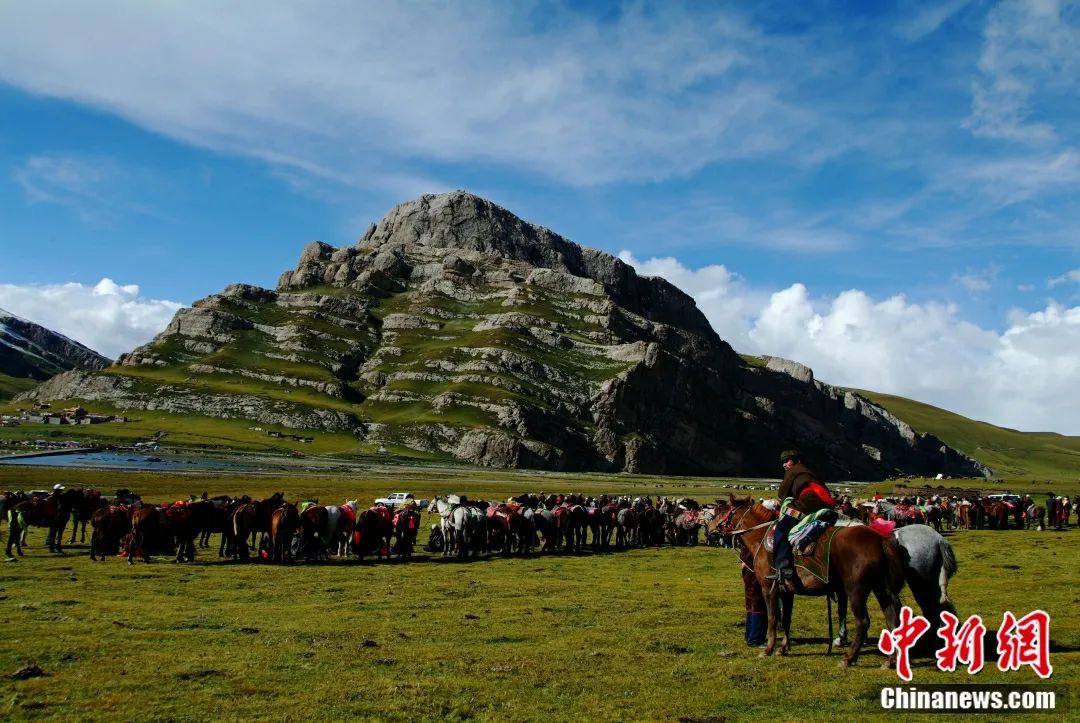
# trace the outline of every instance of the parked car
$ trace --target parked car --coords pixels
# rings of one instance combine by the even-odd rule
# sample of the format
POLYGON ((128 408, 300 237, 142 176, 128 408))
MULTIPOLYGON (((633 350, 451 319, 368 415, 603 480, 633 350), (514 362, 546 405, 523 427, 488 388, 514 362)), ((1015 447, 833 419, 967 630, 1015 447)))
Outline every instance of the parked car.
POLYGON ((415 504, 422 509, 428 507, 429 500, 417 500, 412 492, 395 492, 386 497, 376 499, 374 503, 376 506, 381 505, 390 508, 395 508, 410 502, 415 504))

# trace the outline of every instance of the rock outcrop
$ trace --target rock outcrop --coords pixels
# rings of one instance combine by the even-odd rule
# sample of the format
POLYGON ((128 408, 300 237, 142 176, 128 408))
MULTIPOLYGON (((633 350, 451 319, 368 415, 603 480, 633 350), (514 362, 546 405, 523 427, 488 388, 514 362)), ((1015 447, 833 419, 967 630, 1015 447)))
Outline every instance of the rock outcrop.
MULTIPOLYGON (((371 227, 354 247, 338 248, 314 240, 303 249, 296 268, 283 274, 275 290, 236 284, 179 312, 158 338, 126 355, 105 373, 61 376, 31 393, 35 398, 101 400, 117 406, 245 418, 291 427, 349 429, 372 445, 392 445, 489 466, 679 474, 777 476, 779 449, 800 446, 824 474, 836 479, 876 479, 895 472, 937 473, 943 456, 941 441, 920 435, 863 397, 817 381, 808 367, 775 357, 750 365, 717 336, 692 298, 662 279, 637 276, 634 269, 609 254, 583 247, 469 193, 455 192, 404 202, 371 227)), ((975 474, 984 471, 973 461, 950 450, 950 470, 975 474)))

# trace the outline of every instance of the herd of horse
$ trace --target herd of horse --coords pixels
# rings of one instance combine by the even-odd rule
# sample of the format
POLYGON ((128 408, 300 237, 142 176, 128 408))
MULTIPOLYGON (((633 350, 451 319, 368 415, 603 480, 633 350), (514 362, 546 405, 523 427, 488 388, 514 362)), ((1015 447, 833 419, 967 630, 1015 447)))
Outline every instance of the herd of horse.
POLYGON ((209 548, 210 536, 220 533, 218 555, 243 561, 255 557, 272 562, 285 562, 301 557, 308 559, 325 559, 331 554, 411 557, 420 525, 420 512, 412 506, 393 511, 381 506, 363 510, 354 499, 341 505, 321 505, 315 501, 291 503, 281 491, 263 500, 222 496, 157 505, 149 504, 126 489, 118 490, 111 500, 94 489, 67 489, 46 493, 5 492, 0 497, 0 505, 8 522, 7 558, 12 559, 12 548, 21 556, 29 527, 46 528, 46 544, 51 552, 62 553, 65 530, 72 523, 69 544, 73 544, 81 531, 81 542, 86 544, 86 525, 91 525, 89 553, 92 560, 103 560, 110 555, 124 555, 131 564, 138 556, 148 563, 152 555, 174 555, 177 562, 194 561, 197 548, 209 548))
POLYGON ((1065 497, 1057 498, 1045 505, 1036 503, 1030 496, 994 496, 973 495, 969 496, 941 496, 924 499, 907 498, 870 500, 858 503, 847 500, 841 505, 841 512, 869 524, 878 518, 894 522, 899 526, 907 524, 925 524, 933 526, 937 531, 951 530, 995 529, 999 530, 1036 528, 1042 530, 1049 526, 1061 528, 1069 524, 1070 517, 1075 515, 1080 527, 1080 494, 1071 500, 1065 497))
MULTIPOLYGON (((846 502, 838 523, 822 538, 831 551, 824 576, 801 571, 794 591, 781 590, 767 578, 772 569, 766 536, 777 515, 775 509, 748 499, 731 498, 702 505, 693 500, 643 497, 522 494, 505 501, 488 502, 453 496, 434 497, 426 511, 434 517, 429 543, 439 537, 441 554, 465 560, 486 553, 518 554, 567 553, 667 544, 696 545, 703 531, 708 544, 739 547, 765 593, 769 624, 765 654, 787 652, 794 594, 826 596, 838 604, 841 643, 847 641, 846 610, 850 609, 857 624, 843 663, 853 664, 869 630, 867 603, 872 595, 880 605, 890 629, 896 626, 900 591, 906 584, 925 617, 935 622, 943 611, 956 612, 948 593, 948 581, 958 568, 950 544, 934 527, 905 519, 887 533, 869 523, 876 517, 898 516, 897 506, 880 501, 869 507, 846 502), (777 628, 783 633, 777 648, 777 628)), ((107 498, 96 490, 58 489, 49 494, 3 493, 0 500, 8 527, 7 553, 10 560, 13 546, 20 556, 28 527, 45 527, 47 543, 51 552, 60 552, 67 525, 72 522, 70 544, 91 525, 89 553, 95 561, 109 555, 125 555, 129 563, 156 555, 174 555, 177 562, 194 561, 197 548, 209 548, 211 534, 220 533, 218 555, 240 561, 254 558, 274 563, 304 560, 411 557, 422 522, 421 509, 413 503, 393 510, 379 505, 365 509, 354 499, 339 505, 287 501, 281 491, 265 499, 210 497, 160 505, 147 504, 127 489, 107 498)))
MULTIPOLYGON (((220 534, 218 556, 242 560, 257 558, 272 562, 350 557, 411 558, 421 525, 421 511, 414 503, 393 510, 379 505, 364 509, 354 499, 339 505, 324 505, 314 501, 291 503, 281 491, 265 499, 220 496, 156 505, 146 503, 127 489, 118 490, 111 500, 94 489, 65 489, 47 493, 5 492, 0 499, 8 524, 7 558, 21 554, 29 527, 44 527, 49 552, 61 552, 66 528, 71 522, 71 545, 81 529, 81 542, 86 543, 86 524, 91 526, 89 553, 92 561, 119 554, 132 563, 139 557, 148 562, 152 555, 171 555, 178 562, 194 561, 197 548, 208 548, 211 534, 220 534)), ((443 554, 464 558, 492 552, 527 555, 533 552, 569 552, 661 544, 697 544, 700 530, 716 515, 714 506, 702 507, 692 500, 623 498, 525 494, 501 503, 436 496, 427 511, 438 516, 443 554)))

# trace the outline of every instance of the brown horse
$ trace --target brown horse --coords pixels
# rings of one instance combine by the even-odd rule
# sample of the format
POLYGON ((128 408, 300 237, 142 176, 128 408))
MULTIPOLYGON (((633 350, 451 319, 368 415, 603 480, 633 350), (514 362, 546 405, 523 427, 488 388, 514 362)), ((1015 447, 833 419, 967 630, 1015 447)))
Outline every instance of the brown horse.
POLYGON ((984 500, 984 507, 985 515, 990 527, 1000 530, 1007 530, 1009 526, 1008 518, 1009 514, 1009 508, 1004 502, 998 501, 984 500))
POLYGON ((1041 505, 1033 504, 1026 510, 1026 529, 1030 529, 1033 523, 1038 531, 1043 531, 1045 527, 1046 508, 1041 505))
POLYGON ((264 500, 259 500, 238 505, 232 513, 232 557, 244 560, 249 558, 249 550, 256 550, 261 548, 256 547, 256 537, 260 532, 267 536, 270 532, 271 518, 273 513, 284 501, 284 492, 277 492, 272 496, 264 500))
POLYGON ((146 506, 134 509, 131 519, 131 527, 126 548, 128 563, 133 566, 135 555, 141 551, 144 562, 150 563, 150 547, 157 542, 160 532, 162 515, 156 507, 146 506))
POLYGON ((297 507, 290 503, 285 503, 272 512, 270 529, 271 549, 270 562, 288 562, 292 560, 292 545, 293 539, 300 526, 300 517, 297 507))
MULTIPOLYGON (((842 620, 844 607, 849 603, 856 622, 855 634, 841 664, 846 667, 856 662, 870 625, 867 601, 872 592, 883 610, 888 630, 897 626, 900 603, 898 595, 904 584, 904 569, 901 553, 895 542, 865 526, 838 528, 832 538, 827 583, 797 568, 796 594, 817 596, 835 594, 842 620)), ((777 516, 775 512, 751 501, 732 498, 726 526, 736 535, 740 536, 752 559, 754 572, 765 594, 769 625, 767 641, 763 656, 771 655, 776 650, 780 595, 779 586, 766 578, 773 573, 772 555, 765 549, 765 539, 777 516)), ((790 648, 790 597, 784 607, 783 632, 779 653, 785 655, 790 648)))

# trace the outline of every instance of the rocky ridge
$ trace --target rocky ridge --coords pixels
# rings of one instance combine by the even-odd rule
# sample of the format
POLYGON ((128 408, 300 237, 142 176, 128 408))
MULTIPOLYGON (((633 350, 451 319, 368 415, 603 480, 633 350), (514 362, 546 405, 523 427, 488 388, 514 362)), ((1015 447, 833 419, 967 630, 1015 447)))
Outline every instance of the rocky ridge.
POLYGON ((0 309, 0 374, 17 379, 42 381, 69 369, 103 369, 112 361, 83 345, 33 322, 26 320, 0 309))
POLYGON ((637 276, 633 268, 607 253, 587 249, 469 193, 453 192, 402 203, 369 229, 355 246, 336 248, 316 240, 305 247, 295 269, 283 273, 275 291, 237 283, 181 311, 155 340, 125 355, 103 374, 68 373, 31 392, 35 398, 100 400, 116 406, 245 418, 288 427, 351 430, 365 442, 457 458, 481 465, 675 474, 778 475, 777 451, 798 444, 833 478, 876 479, 893 472, 937 473, 946 454, 953 472, 980 473, 977 463, 912 429, 861 396, 816 381, 807 367, 772 357, 748 364, 715 334, 693 299, 662 279, 637 276))

